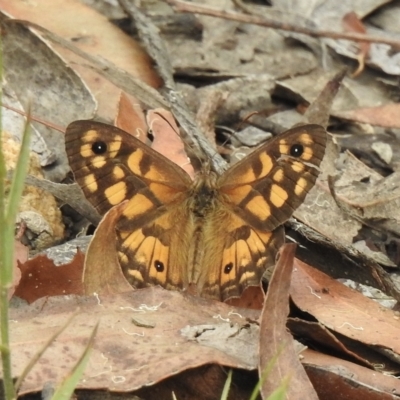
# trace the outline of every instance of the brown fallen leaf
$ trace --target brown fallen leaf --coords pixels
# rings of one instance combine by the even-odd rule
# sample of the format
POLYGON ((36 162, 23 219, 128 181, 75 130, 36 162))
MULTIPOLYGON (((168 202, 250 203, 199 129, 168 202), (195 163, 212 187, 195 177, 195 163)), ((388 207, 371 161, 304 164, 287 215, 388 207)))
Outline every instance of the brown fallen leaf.
POLYGON ((300 338, 303 343, 312 343, 313 350, 319 350, 322 352, 329 352, 337 356, 365 366, 369 368, 373 368, 373 363, 369 362, 355 352, 351 351, 351 348, 347 347, 340 338, 336 337, 334 333, 329 330, 326 326, 318 322, 304 320, 299 318, 288 318, 287 326, 295 337, 300 338))
MULTIPOLYGON (((343 69, 331 77, 328 81, 313 102, 309 106, 305 112, 304 115, 307 121, 327 127, 329 124, 330 115, 334 100, 336 99, 339 90, 342 86, 343 80, 346 74, 346 69, 343 69)), ((331 152, 333 150, 327 149, 331 152)))
POLYGON ((139 103, 132 104, 132 98, 124 92, 122 91, 120 96, 117 115, 114 122, 115 126, 129 133, 143 142, 146 142, 147 138, 147 133, 148 129, 144 114, 139 104, 139 103))
MULTIPOLYGON (((8 15, 13 18, 31 21, 65 38, 73 41, 75 46, 92 55, 100 54, 104 59, 112 61, 116 66, 126 71, 133 76, 140 77, 141 80, 154 87, 160 86, 160 81, 151 64, 150 58, 143 50, 139 44, 113 24, 105 17, 92 8, 77 0, 56 0, 49 2, 45 0, 39 0, 34 3, 18 2, 10 2, 6 0, 0 0, 0 9, 8 15)), ((95 93, 99 104, 97 112, 102 118, 109 119, 115 117, 115 111, 121 90, 109 82, 86 65, 81 59, 65 49, 52 44, 73 69, 78 72, 93 93, 95 93)))
POLYGON ((15 289, 18 285, 20 281, 21 277, 21 270, 18 268, 19 264, 24 264, 27 260, 29 255, 29 251, 28 247, 24 246, 19 240, 15 239, 14 244, 14 252, 13 275, 13 279, 12 286, 9 288, 8 295, 9 300, 13 296, 15 289))
POLYGON ((332 356, 316 352, 310 349, 306 349, 302 354, 303 359, 302 362, 310 379, 318 393, 320 399, 327 400, 347 399, 352 400, 391 400, 400 398, 400 381, 394 377, 379 373, 373 370, 332 356))
POLYGON ((256 370, 258 350, 257 341, 259 330, 256 323, 248 323, 258 318, 259 312, 234 308, 223 303, 190 296, 156 287, 111 296, 71 297, 51 297, 10 311, 11 326, 11 351, 13 355, 13 374, 18 377, 27 363, 48 338, 66 319, 74 310, 79 309, 71 324, 47 350, 22 384, 21 395, 41 390, 46 381, 59 382, 74 365, 82 352, 85 341, 99 319, 100 324, 94 347, 84 374, 78 386, 81 389, 101 389, 116 392, 128 392, 154 384, 182 371, 208 364, 214 364, 247 370, 256 370))
POLYGON ((29 304, 43 297, 52 296, 56 296, 72 294, 83 294, 82 275, 84 254, 78 251, 74 258, 70 263, 60 266, 56 266, 53 261, 44 255, 39 255, 24 263, 18 265, 21 271, 21 279, 14 292, 15 296, 25 299, 29 304))
POLYGON ((384 105, 375 107, 366 107, 358 108, 350 110, 344 110, 336 111, 332 114, 336 117, 352 121, 363 123, 390 128, 400 128, 400 103, 389 103, 384 105))
POLYGON ((126 201, 110 209, 103 218, 99 224, 87 249, 83 277, 84 292, 88 295, 95 293, 103 295, 107 294, 120 293, 133 290, 132 286, 127 282, 123 274, 118 260, 116 248, 116 242, 115 225, 127 202, 126 201))
POLYGON ((261 286, 254 286, 248 287, 244 290, 239 298, 232 298, 224 302, 235 307, 250 309, 258 310, 262 310, 265 297, 264 291, 261 286))
POLYGON ((186 153, 183 142, 179 135, 179 129, 173 116, 169 111, 162 109, 156 109, 148 111, 146 116, 149 128, 154 137, 152 148, 163 155, 167 158, 175 163, 187 172, 193 180, 194 174, 194 170, 186 153))
POLYGON ((312 315, 320 322, 331 330, 340 334, 368 345, 389 349, 400 355, 400 338, 399 334, 400 322, 396 313, 389 309, 383 307, 354 290, 349 288, 325 274, 296 259, 291 288, 291 298, 299 309, 312 315))
MULTIPOLYGON (((343 16, 342 23, 343 27, 346 32, 352 32, 357 33, 366 34, 367 32, 362 22, 354 11, 351 11, 343 16)), ((358 42, 357 44, 359 51, 357 55, 357 59, 359 63, 358 69, 352 73, 352 78, 356 78, 357 76, 361 74, 365 67, 365 58, 367 57, 370 47, 370 43, 366 42, 358 42)))
MULTIPOLYGON (((227 371, 219 365, 213 364, 210 364, 187 370, 166 379, 153 386, 143 388, 134 393, 140 399, 149 399, 172 400, 171 393, 173 392, 176 399, 205 400, 219 400, 222 398, 223 388, 227 379, 227 371)), ((229 400, 250 400, 252 392, 258 381, 256 372, 235 369, 232 376, 231 389, 229 393, 229 400)))
POLYGON ((272 366, 270 371, 262 383, 261 393, 264 399, 273 393, 285 379, 289 379, 289 382, 286 394, 286 399, 308 399, 306 400, 319 399, 309 380, 300 362, 299 357, 295 350, 293 338, 286 328, 286 322, 289 311, 289 291, 295 251, 297 246, 293 244, 286 244, 281 248, 279 260, 276 265, 272 276, 261 316, 260 333, 260 352, 259 375, 263 377, 270 361, 276 357, 276 360, 272 366))

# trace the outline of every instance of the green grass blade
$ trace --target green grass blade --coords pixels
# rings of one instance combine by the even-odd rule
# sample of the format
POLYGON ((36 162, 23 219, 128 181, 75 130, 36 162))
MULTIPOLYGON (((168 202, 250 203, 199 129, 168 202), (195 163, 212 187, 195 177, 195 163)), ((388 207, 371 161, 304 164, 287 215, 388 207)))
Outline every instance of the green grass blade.
POLYGON ((15 384, 15 389, 17 393, 20 386, 27 375, 31 370, 38 360, 44 353, 50 345, 68 326, 71 322, 73 318, 78 314, 74 312, 74 314, 70 316, 63 326, 60 327, 46 342, 38 352, 34 355, 17 380, 15 384))
POLYGON ((0 221, 0 311, 1 355, 3 371, 3 382, 6 400, 15 399, 16 392, 13 384, 11 362, 9 330, 9 319, 8 292, 13 280, 14 235, 16 214, 24 186, 24 182, 29 163, 29 144, 30 140, 29 127, 29 121, 27 121, 25 127, 18 159, 14 175, 12 181, 9 195, 6 203, 5 194, 5 186, 6 170, 4 156, 1 146, 0 151, 0 221))
POLYGON ((77 363, 71 373, 57 389, 52 398, 52 400, 70 400, 71 397, 80 379, 83 374, 84 370, 89 359, 90 353, 99 325, 98 322, 93 330, 88 343, 82 355, 77 363))
MULTIPOLYGON (((13 383, 12 377, 11 356, 9 342, 9 323, 8 300, 8 290, 10 282, 10 275, 12 278, 12 263, 8 263, 9 257, 8 250, 6 246, 9 241, 7 237, 5 202, 5 190, 6 168, 3 148, 1 108, 0 109, 0 334, 1 338, 0 345, 1 362, 3 371, 3 384, 5 399, 10 400, 16 398, 16 394, 13 383)), ((2 52, 2 44, 0 40, 0 105, 2 102, 3 63, 2 52)))
POLYGON ((269 396, 267 400, 285 400, 286 396, 286 394, 290 380, 290 378, 289 377, 285 377, 280 386, 269 396))
MULTIPOLYGON (((1 287, 0 302, 1 324, 2 361, 4 378, 4 385, 9 387, 7 390, 5 386, 6 396, 11 396, 9 378, 12 383, 11 361, 11 357, 9 349, 9 329, 8 292, 13 280, 14 241, 15 222, 20 199, 21 198, 29 163, 30 140, 29 127, 29 119, 25 125, 23 137, 14 175, 12 180, 10 192, 6 203, 5 198, 4 183, 5 175, 1 178, 2 186, 2 207, 1 212, 2 216, 0 228, 1 232, 0 243, 0 256, 1 260, 0 265, 0 277, 1 287)), ((14 387, 13 391, 15 395, 14 387)))
POLYGON ((224 385, 223 391, 221 395, 221 400, 227 400, 232 380, 232 377, 233 373, 231 368, 228 373, 226 381, 224 385))
POLYGON ((283 350, 283 345, 279 347, 277 352, 268 363, 265 368, 261 375, 260 379, 254 389, 249 400, 256 400, 260 391, 261 386, 276 363, 280 355, 283 350))
MULTIPOLYGON (((31 134, 30 136, 29 116, 25 124, 25 125, 19 154, 10 189, 5 212, 5 223, 4 227, 7 231, 4 239, 8 240, 7 248, 13 250, 14 246, 14 238, 15 222, 19 204, 25 184, 25 179, 29 166, 30 140, 31 134)), ((13 251, 8 252, 9 259, 7 260, 12 266, 13 260, 13 251)), ((9 279, 8 284, 12 284, 12 269, 10 274, 7 278, 9 279)))

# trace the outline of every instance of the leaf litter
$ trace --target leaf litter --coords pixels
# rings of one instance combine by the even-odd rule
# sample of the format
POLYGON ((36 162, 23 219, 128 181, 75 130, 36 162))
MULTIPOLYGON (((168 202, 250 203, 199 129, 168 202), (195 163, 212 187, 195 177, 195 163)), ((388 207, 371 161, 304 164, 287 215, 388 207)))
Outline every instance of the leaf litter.
MULTIPOLYGON (((400 300, 399 291, 388 272, 381 265, 399 268, 396 180, 397 133, 396 96, 392 77, 378 77, 370 64, 388 74, 396 74, 396 54, 389 55, 384 44, 375 43, 361 53, 367 66, 355 81, 346 75, 340 87, 333 88, 334 77, 343 67, 324 46, 352 59, 360 58, 360 46, 330 38, 318 39, 295 33, 280 33, 276 30, 190 15, 186 24, 179 14, 171 14, 174 21, 183 21, 183 33, 168 31, 159 8, 155 14, 167 51, 152 50, 151 56, 162 66, 160 76, 173 87, 172 74, 184 81, 167 94, 176 118, 189 136, 196 133, 190 129, 195 119, 187 110, 183 112, 181 99, 174 105, 176 90, 187 99, 193 114, 201 107, 207 115, 205 128, 211 132, 214 119, 216 126, 238 123, 244 115, 258 109, 274 133, 301 121, 328 123, 335 139, 358 157, 346 152, 339 157, 334 144, 328 149, 322 176, 296 218, 314 229, 297 228, 299 223, 290 221, 302 246, 296 252, 312 266, 285 255, 272 278, 262 313, 153 288, 133 292, 123 280, 109 250, 108 219, 104 220, 96 232, 98 244, 90 253, 96 257, 85 266, 98 264, 99 270, 87 268, 83 285, 90 296, 53 296, 73 293, 69 281, 82 285, 83 256, 79 255, 72 261, 55 266, 47 256, 39 255, 23 264, 19 296, 35 303, 14 308, 11 314, 15 375, 23 368, 50 332, 79 306, 80 310, 71 328, 50 347, 23 384, 23 393, 39 392, 47 380, 58 381, 64 377, 82 351, 82 345, 100 316, 101 322, 93 353, 84 378, 78 386, 82 389, 105 389, 114 392, 130 391, 151 385, 155 388, 166 387, 165 398, 174 390, 181 390, 182 398, 191 389, 172 379, 174 375, 197 382, 196 375, 223 385, 224 378, 210 364, 246 370, 264 369, 268 358, 278 356, 272 374, 264 383, 263 394, 268 393, 288 375, 293 376, 289 387, 290 399, 301 393, 326 399, 361 397, 365 399, 400 397, 397 380, 390 376, 399 374, 397 333, 399 325, 397 312, 380 306, 312 267, 320 268, 333 277, 348 277, 371 284, 400 300), (207 97, 220 92, 229 94, 213 112, 206 107, 207 97), (296 338, 311 346, 297 354, 286 326, 296 338), (290 344, 279 353, 276 343, 283 336, 290 344), (188 84, 194 79, 208 83, 206 88, 188 84), (197 35, 193 35, 193 20, 196 24, 197 35), (327 175, 339 175, 333 181, 327 175), (288 102, 299 106, 296 111, 288 102), (330 85, 325 95, 319 96, 330 85)), ((333 30, 342 30, 343 16, 355 10, 367 33, 372 32, 371 23, 363 18, 375 10, 371 22, 385 12, 384 2, 361 2, 357 10, 327 2, 317 9, 299 0, 289 14, 285 1, 270 8, 255 8, 280 20, 297 13, 303 16, 297 22, 313 21, 316 27, 328 26, 333 30)), ((82 82, 90 87, 100 103, 96 116, 109 121, 115 118, 118 125, 135 135, 137 126, 129 118, 137 103, 106 83, 94 85, 101 78, 85 65, 82 82)), ((170 138, 178 139, 179 128, 169 123, 157 125, 161 114, 149 114, 150 122, 141 122, 143 133, 150 126, 156 127, 155 144, 179 156, 179 166, 187 160, 180 141, 173 144, 170 138)), ((38 112, 59 124, 58 115, 66 108, 73 110, 60 125, 85 117, 81 106, 93 103, 88 94, 85 98, 63 99, 63 107, 45 105, 45 111, 38 112)), ((45 24, 40 12, 31 15, 22 4, 14 8, 0 1, 0 9, 19 18, 25 17, 69 39, 75 35, 45 24)), ((106 75, 122 86, 123 74, 108 64, 106 75)), ((48 176, 60 181, 68 168, 60 154, 60 168, 48 176)), ((257 294, 251 292, 241 306, 262 305, 257 294)), ((90 54, 98 52, 89 45, 93 36, 76 36, 90 54)), ((81 9, 85 15, 94 18, 93 10, 71 3, 71 10, 81 9)), ((119 67, 132 64, 132 59, 112 57, 119 67)), ((151 68, 148 59, 138 56, 140 67, 151 68)), ((108 21, 99 17, 98 26, 109 29, 108 21)), ((78 79, 76 90, 80 97, 84 90, 78 79)), ((69 70, 62 62, 52 70, 69 70)), ((84 63, 68 58, 70 67, 84 63)), ((160 80, 149 78, 153 85, 158 87, 160 80)), ((112 47, 115 39, 111 39, 103 48, 112 47)), ((59 150, 62 142, 47 147, 59 150)), ((18 97, 26 97, 25 92, 18 90, 18 97)), ((32 93, 41 93, 41 89, 31 88, 32 93)), ((247 120, 240 130, 252 125, 247 120)), ((216 154, 211 147, 206 154, 216 154)), ((218 398, 213 391, 208 398, 218 398)), ((130 47, 131 39, 123 45, 130 47)))

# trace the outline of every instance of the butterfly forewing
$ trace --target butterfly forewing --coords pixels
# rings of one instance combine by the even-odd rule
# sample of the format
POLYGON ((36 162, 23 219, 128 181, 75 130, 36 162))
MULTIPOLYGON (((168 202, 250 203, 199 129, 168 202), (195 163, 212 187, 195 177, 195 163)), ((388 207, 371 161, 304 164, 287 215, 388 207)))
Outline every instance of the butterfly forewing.
POLYGON ((289 219, 297 207, 303 202, 305 197, 314 184, 319 174, 319 166, 324 155, 327 137, 326 132, 323 128, 317 125, 305 125, 289 130, 263 145, 231 168, 220 177, 219 182, 220 193, 224 195, 223 202, 229 206, 233 211, 252 227, 264 231, 272 231, 289 219))
POLYGON ((145 214, 148 221, 154 213, 154 218, 164 211, 163 206, 181 197, 190 186, 191 181, 188 175, 179 167, 134 137, 119 129, 106 124, 90 121, 75 121, 68 126, 66 132, 66 150, 70 166, 78 183, 83 191, 86 197, 101 215, 105 214, 109 209, 125 200, 129 202, 119 223, 122 228, 141 226, 140 220, 145 214))

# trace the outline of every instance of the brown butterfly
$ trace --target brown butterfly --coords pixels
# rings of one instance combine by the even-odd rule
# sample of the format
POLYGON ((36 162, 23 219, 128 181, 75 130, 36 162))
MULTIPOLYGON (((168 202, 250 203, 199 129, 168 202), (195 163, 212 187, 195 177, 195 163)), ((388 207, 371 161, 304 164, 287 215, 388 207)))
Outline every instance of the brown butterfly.
POLYGON ((274 264, 277 251, 284 241, 283 225, 303 201, 317 179, 320 164, 325 152, 327 137, 325 130, 317 125, 305 125, 291 129, 264 144, 219 176, 215 172, 201 170, 193 181, 184 170, 134 137, 115 127, 94 121, 75 121, 68 126, 66 133, 66 150, 71 168, 86 197, 101 215, 122 202, 128 201, 116 226, 118 257, 127 280, 136 288, 159 285, 169 289, 185 289, 194 284, 198 293, 205 297, 223 300, 240 296, 246 287, 259 285, 266 268, 274 264))

